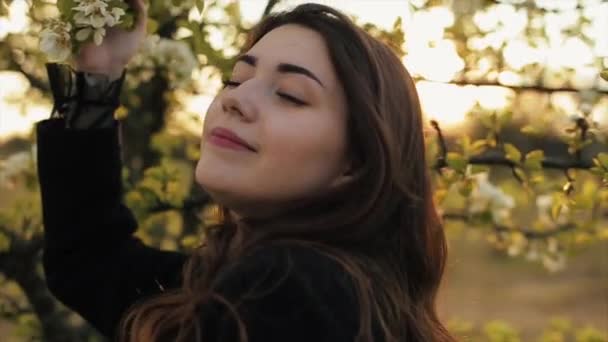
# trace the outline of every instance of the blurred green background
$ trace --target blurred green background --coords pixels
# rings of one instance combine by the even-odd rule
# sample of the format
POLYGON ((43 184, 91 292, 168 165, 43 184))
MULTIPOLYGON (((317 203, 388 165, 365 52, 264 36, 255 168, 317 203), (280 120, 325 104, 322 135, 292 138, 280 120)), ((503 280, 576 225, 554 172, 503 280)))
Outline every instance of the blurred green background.
MULTIPOLYGON (((462 341, 608 342, 608 82, 599 76, 608 66, 608 1, 593 0, 410 0, 315 1, 341 9, 369 32, 393 46, 416 81, 425 117, 429 166, 433 171, 436 198, 443 216, 450 249, 446 275, 438 303, 442 319, 462 341)), ((205 1, 202 13, 195 7, 200 1, 150 0, 149 38, 138 57, 131 64, 116 117, 122 121, 125 150, 125 200, 137 215, 141 227, 137 234, 148 243, 165 249, 189 250, 201 242, 200 226, 213 219, 213 203, 192 181, 206 109, 220 86, 221 76, 229 74, 232 61, 249 27, 266 14, 295 6, 304 1, 242 0, 205 1)), ((34 122, 49 117, 52 105, 38 36, 45 20, 58 16, 55 0, 0 0, 0 340, 5 341, 101 341, 93 330, 49 296, 40 268, 41 220, 35 166, 34 122)))

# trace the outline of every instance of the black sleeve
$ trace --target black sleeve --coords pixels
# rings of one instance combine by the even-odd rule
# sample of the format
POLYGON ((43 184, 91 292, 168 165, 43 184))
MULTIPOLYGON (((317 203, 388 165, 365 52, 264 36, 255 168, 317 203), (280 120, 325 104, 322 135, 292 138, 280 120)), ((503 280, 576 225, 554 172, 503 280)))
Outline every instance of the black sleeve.
MULTIPOLYGON (((222 272, 214 284, 214 289, 227 300, 234 305, 247 330, 246 332, 250 342, 272 342, 276 341, 305 342, 351 342, 355 340, 359 325, 358 306, 352 280, 337 262, 309 248, 300 246, 270 246, 263 247, 222 272)), ((218 301, 212 301, 201 309, 200 314, 204 342, 227 342, 238 341, 239 329, 227 306, 218 301)))
POLYGON ((50 118, 64 118, 66 128, 76 129, 107 128, 115 124, 114 113, 120 104, 120 95, 127 71, 123 70, 121 77, 115 80, 110 80, 107 76, 100 74, 94 74, 73 70, 70 65, 54 63, 47 63, 46 68, 50 86, 54 101, 54 106, 50 118))
POLYGON ((131 211, 122 203, 121 160, 119 140, 119 125, 116 121, 108 128, 77 130, 66 128, 63 117, 41 121, 36 124, 38 169, 44 226, 43 268, 48 286, 53 295, 88 321, 105 336, 112 338, 116 336, 117 325, 126 309, 137 301, 167 288, 179 287, 181 267, 188 256, 175 252, 162 251, 146 246, 133 235, 138 225, 131 211))

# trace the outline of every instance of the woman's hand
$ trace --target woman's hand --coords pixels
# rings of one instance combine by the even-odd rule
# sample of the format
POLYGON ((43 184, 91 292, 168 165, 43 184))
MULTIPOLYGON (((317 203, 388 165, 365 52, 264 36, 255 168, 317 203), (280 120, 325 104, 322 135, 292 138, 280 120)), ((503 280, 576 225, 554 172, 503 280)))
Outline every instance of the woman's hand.
POLYGON ((147 19, 147 7, 144 3, 144 0, 128 0, 135 11, 136 21, 133 31, 127 31, 117 27, 108 28, 102 44, 98 46, 91 42, 84 45, 77 54, 73 58, 74 68, 78 71, 108 75, 112 79, 116 79, 120 77, 125 67, 131 59, 138 51, 146 35, 147 19))

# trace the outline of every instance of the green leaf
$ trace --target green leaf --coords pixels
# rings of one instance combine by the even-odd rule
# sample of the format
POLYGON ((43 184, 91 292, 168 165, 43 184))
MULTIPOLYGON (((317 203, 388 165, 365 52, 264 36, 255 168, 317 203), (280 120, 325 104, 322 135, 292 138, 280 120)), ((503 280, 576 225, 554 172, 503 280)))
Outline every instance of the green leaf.
POLYGON ((0 252, 5 252, 9 250, 10 248, 11 242, 10 238, 3 233, 0 233, 0 252))
POLYGON ((603 169, 598 166, 599 167, 593 167, 588 170, 595 175, 602 176, 604 173, 603 169))
POLYGON ((186 235, 180 241, 182 246, 186 249, 193 249, 200 244, 200 237, 199 237, 195 235, 186 235))
POLYGON ((569 204, 571 200, 566 194, 560 193, 554 193, 553 197, 554 201, 551 210, 551 216, 553 220, 557 220, 560 214, 564 208, 568 209, 569 204))
POLYGON ((542 162, 544 158, 544 151, 542 150, 534 150, 526 154, 524 164, 527 169, 532 170, 541 170, 542 168, 542 162))
POLYGON ((141 187, 137 189, 140 194, 141 198, 139 199, 141 204, 140 203, 140 207, 145 208, 149 208, 159 203, 159 197, 155 191, 150 189, 146 187, 141 187))
POLYGON ((515 174, 524 182, 528 181, 527 180, 527 176, 523 169, 516 167, 514 170, 515 174))
POLYGON ((530 182, 537 184, 543 183, 545 180, 545 179, 544 175, 540 172, 535 172, 537 173, 532 173, 532 175, 530 177, 530 182))
POLYGON ((513 111, 509 110, 500 115, 499 120, 500 125, 503 126, 507 125, 512 119, 513 113, 513 111))
POLYGON ((521 340, 519 336, 519 332, 514 328, 504 321, 495 320, 485 324, 483 329, 486 337, 484 340, 492 342, 517 342, 521 340))
POLYGON ((558 201, 557 201, 552 205, 551 212, 551 216, 554 221, 557 220, 558 217, 562 209, 562 204, 558 201))
POLYGON ((163 182, 160 180, 152 178, 146 178, 140 183, 139 188, 141 189, 145 189, 151 191, 155 196, 159 198, 162 197, 164 191, 163 190, 163 182))
POLYGON ((492 147, 496 147, 497 146, 497 142, 495 133, 493 131, 489 131, 486 137, 486 140, 488 144, 488 146, 492 147))
POLYGON ((134 19, 133 15, 129 14, 125 14, 121 19, 121 23, 117 26, 125 30, 130 30, 133 28, 134 24, 134 19))
POLYGON ((488 145, 488 144, 487 140, 483 139, 478 139, 480 140, 477 140, 471 144, 470 153, 473 155, 481 154, 482 153, 487 149, 488 145))
POLYGON ((67 18, 71 18, 73 14, 72 8, 76 7, 74 0, 58 0, 57 3, 57 7, 62 16, 63 16, 67 18))
POLYGON ((463 135, 459 141, 459 143, 462 147, 463 151, 465 155, 469 153, 471 142, 471 140, 469 136, 465 134, 466 135, 463 135))
POLYGON ((159 22, 152 18, 149 18, 147 22, 147 33, 150 34, 155 34, 159 27, 159 22))
POLYGON ((447 154, 447 159, 446 161, 448 165, 452 168, 461 172, 464 172, 465 169, 467 164, 467 161, 462 154, 454 152, 450 152, 448 153, 447 154))
POLYGON ((513 145, 509 143, 508 143, 504 145, 504 149, 506 154, 506 158, 512 161, 517 164, 519 164, 521 160, 521 152, 513 145))
POLYGON ((479 118, 481 122, 484 127, 492 129, 495 125, 495 117, 494 117, 490 115, 480 115, 479 118))
POLYGON ((204 0, 195 0, 195 5, 199 12, 199 13, 203 14, 202 13, 204 9, 204 0))
POLYGON ((7 16, 9 12, 8 10, 9 10, 8 6, 5 2, 4 0, 0 0, 0 16, 7 16))
POLYGON ((567 194, 571 191, 572 191, 573 187, 573 186, 572 182, 568 181, 562 188, 562 191, 567 194))
POLYGON ((472 164, 471 167, 471 174, 476 174, 484 172, 488 172, 490 169, 488 166, 484 165, 472 164))
POLYGON ((126 11, 127 9, 128 11, 129 7, 128 3, 123 0, 113 0, 109 2, 110 7, 117 7, 122 9, 126 11))
POLYGON ((474 183, 473 184, 473 179, 469 178, 468 178, 461 182, 461 183, 459 187, 459 192, 462 196, 467 197, 470 195, 473 189, 474 183))
POLYGON ((212 55, 213 53, 212 49, 205 39, 205 34, 202 27, 198 23, 192 22, 188 22, 183 26, 190 29, 193 34, 191 38, 194 50, 196 54, 202 54, 208 56, 212 55))
POLYGON ((597 159, 601 165, 602 166, 606 169, 608 169, 608 153, 600 153, 597 155, 597 159))
POLYGON ((605 69, 601 71, 600 76, 600 77, 606 81, 608 81, 608 69, 605 69))
POLYGON ((543 133, 542 129, 539 128, 531 125, 527 125, 520 129, 522 133, 533 136, 537 136, 542 134, 543 133))

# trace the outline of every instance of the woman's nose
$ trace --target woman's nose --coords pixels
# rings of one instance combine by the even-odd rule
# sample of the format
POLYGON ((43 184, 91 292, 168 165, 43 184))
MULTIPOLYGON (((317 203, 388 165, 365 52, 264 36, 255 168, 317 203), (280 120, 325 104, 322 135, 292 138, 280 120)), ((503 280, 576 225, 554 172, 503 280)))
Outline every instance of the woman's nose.
POLYGON ((246 99, 239 97, 235 94, 226 93, 222 101, 222 108, 225 113, 230 114, 235 114, 247 120, 253 120, 255 116, 255 109, 253 104, 249 103, 246 99))

